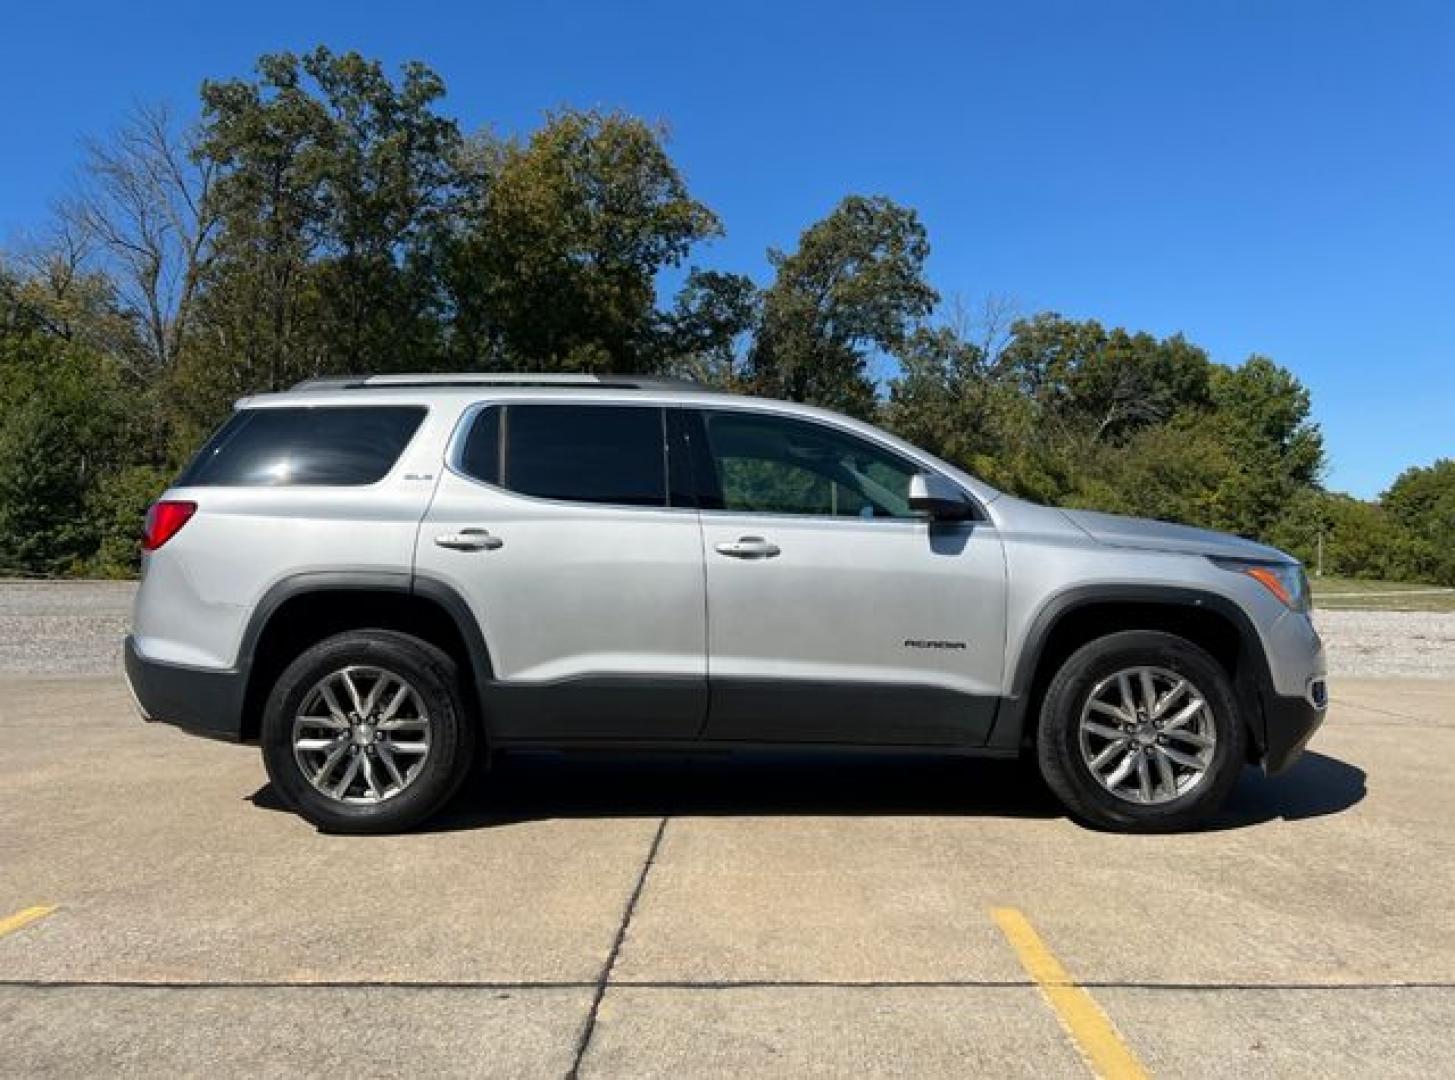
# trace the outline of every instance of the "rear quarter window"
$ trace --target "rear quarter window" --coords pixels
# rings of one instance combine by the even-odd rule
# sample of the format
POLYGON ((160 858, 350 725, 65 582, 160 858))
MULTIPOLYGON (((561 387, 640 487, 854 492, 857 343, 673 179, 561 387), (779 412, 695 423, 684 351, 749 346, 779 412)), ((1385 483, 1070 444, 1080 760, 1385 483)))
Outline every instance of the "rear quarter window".
POLYGON ((312 406, 240 410, 207 443, 177 481, 178 486, 357 486, 377 482, 389 472, 420 426, 427 410, 420 406, 312 406))

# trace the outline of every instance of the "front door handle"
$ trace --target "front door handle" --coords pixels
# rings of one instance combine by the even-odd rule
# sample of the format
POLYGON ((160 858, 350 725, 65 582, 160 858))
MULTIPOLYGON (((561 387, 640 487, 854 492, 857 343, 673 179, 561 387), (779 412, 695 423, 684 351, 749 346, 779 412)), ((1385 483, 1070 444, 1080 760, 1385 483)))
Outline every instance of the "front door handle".
POLYGON ((716 545, 716 552, 729 557, 747 559, 771 558, 780 555, 780 547, 758 536, 744 536, 735 541, 723 542, 716 545))
POLYGON ((488 531, 482 528, 465 528, 456 533, 445 534, 435 537, 434 541, 438 546, 463 551, 494 550, 501 548, 504 543, 502 539, 491 535, 488 531))

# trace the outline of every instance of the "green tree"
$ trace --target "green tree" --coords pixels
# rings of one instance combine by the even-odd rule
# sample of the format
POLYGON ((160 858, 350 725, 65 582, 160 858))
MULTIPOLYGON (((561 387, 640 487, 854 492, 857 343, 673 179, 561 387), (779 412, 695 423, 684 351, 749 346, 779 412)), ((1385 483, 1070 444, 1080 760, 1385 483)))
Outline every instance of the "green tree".
POLYGON ((1408 532, 1412 544, 1407 570, 1411 575, 1455 586, 1455 459, 1444 458, 1427 467, 1413 467, 1404 471, 1381 497, 1381 504, 1387 513, 1408 532))
POLYGON ((1352 577, 1398 580, 1409 576, 1410 536, 1393 517, 1377 504, 1362 501, 1346 495, 1330 493, 1324 496, 1324 512, 1327 525, 1325 540, 1325 569, 1327 573, 1352 577))
POLYGON ((527 140, 479 138, 468 154, 470 214, 450 239, 443 262, 455 325, 454 354, 510 369, 627 372, 658 367, 662 325, 656 302, 656 274, 681 262, 693 244, 722 233, 718 217, 689 194, 684 180, 665 149, 666 130, 619 112, 564 110, 549 114, 545 125, 527 140))
MULTIPOLYGON (((1225 530, 1233 525, 1224 511, 1227 484, 1236 477, 1235 463, 1215 424, 1204 413, 1186 414, 1171 422, 1142 428, 1121 447, 1105 449, 1101 465, 1109 487, 1117 493, 1120 512, 1225 530)), ((1090 468, 1083 475, 1095 475, 1090 468)), ((1073 501, 1085 503, 1084 497, 1073 501)))
POLYGON ((760 393, 818 404, 867 418, 875 411, 876 385, 869 364, 872 353, 891 354, 900 348, 916 323, 931 312, 939 296, 924 278, 924 264, 930 250, 926 233, 916 213, 883 197, 849 196, 829 216, 805 230, 795 252, 769 251, 776 278, 763 295, 762 315, 747 368, 753 385, 760 393))
MULTIPOLYGON (((1320 539, 1324 540, 1327 548, 1330 528, 1329 494, 1312 486, 1303 488, 1294 493, 1262 539, 1296 557, 1310 567, 1310 574, 1317 570, 1320 539)), ((1329 573, 1330 562, 1326 557, 1324 570, 1329 573)))
POLYGON ((50 574, 75 571, 93 551, 97 540, 97 525, 86 503, 92 487, 125 456, 128 421, 121 372, 115 363, 88 348, 36 330, 12 325, 0 330, 0 567, 50 574))
POLYGON ((445 89, 437 75, 419 63, 405 64, 396 82, 376 62, 319 48, 301 57, 287 52, 263 56, 253 80, 208 81, 203 87, 203 121, 196 152, 215 167, 210 193, 218 220, 213 252, 197 307, 205 331, 184 364, 184 383, 209 423, 235 395, 287 386, 302 377, 355 370, 386 371, 426 364, 439 352, 441 333, 432 253, 451 211, 455 159, 460 139, 455 123, 435 111, 445 89))
POLYGON ((744 343, 759 318, 761 299, 757 286, 745 275, 693 268, 675 299, 674 307, 664 320, 660 350, 669 370, 724 389, 736 389, 743 384, 744 343))
POLYGON ((1317 485, 1324 463, 1322 435, 1310 418, 1310 393, 1291 373, 1264 357, 1254 356, 1237 368, 1215 367, 1212 382, 1213 411, 1207 422, 1216 424, 1233 465, 1221 499, 1222 527, 1250 537, 1266 536, 1298 491, 1317 485))
POLYGON ((905 438, 942 457, 974 469, 1001 449, 996 411, 999 397, 984 350, 950 326, 919 327, 906 337, 897 350, 899 374, 891 380, 884 415, 885 423, 905 438))
POLYGON ((1114 440, 1146 427, 1167 422, 1179 411, 1202 408, 1208 403, 1210 362, 1205 352, 1177 336, 1160 340, 1147 333, 1131 333, 1118 327, 1109 331, 1093 320, 1078 322, 1048 312, 1016 323, 1002 360, 1008 376, 1044 410, 1046 421, 1099 441, 1114 440))
POLYGON ((87 576, 117 578, 130 576, 138 572, 140 560, 140 534, 147 509, 173 481, 177 471, 171 468, 152 465, 126 465, 100 474, 85 495, 85 511, 95 531, 94 549, 76 567, 87 576))

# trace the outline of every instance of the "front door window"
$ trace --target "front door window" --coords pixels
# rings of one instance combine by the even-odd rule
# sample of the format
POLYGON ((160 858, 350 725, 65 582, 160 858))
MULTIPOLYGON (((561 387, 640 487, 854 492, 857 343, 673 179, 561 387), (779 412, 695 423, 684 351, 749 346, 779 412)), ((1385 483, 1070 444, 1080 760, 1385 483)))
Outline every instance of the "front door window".
POLYGON ((815 423, 783 417, 742 412, 720 411, 705 414, 708 440, 717 489, 709 495, 710 508, 740 512, 835 517, 909 519, 917 517, 908 504, 909 481, 918 470, 915 465, 871 443, 815 423))

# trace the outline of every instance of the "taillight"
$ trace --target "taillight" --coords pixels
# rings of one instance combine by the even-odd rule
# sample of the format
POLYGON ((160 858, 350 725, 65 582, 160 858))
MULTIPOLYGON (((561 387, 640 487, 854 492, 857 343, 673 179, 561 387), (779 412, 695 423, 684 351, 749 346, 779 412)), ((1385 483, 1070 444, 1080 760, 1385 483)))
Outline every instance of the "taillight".
POLYGON ((197 506, 196 502, 177 500, 163 500, 155 503, 149 508, 146 515, 142 543, 143 551, 154 551, 163 545, 180 530, 195 513, 197 506))

